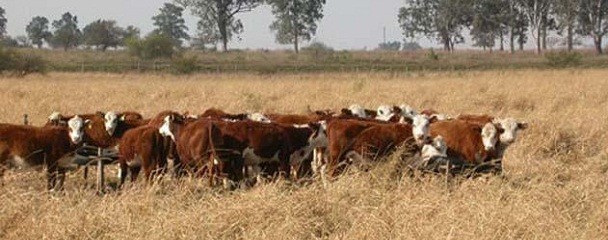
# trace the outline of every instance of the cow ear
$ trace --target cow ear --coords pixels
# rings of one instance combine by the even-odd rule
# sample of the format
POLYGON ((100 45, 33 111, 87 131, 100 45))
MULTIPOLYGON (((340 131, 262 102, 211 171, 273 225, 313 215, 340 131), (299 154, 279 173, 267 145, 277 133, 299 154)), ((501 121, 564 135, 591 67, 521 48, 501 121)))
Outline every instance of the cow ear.
POLYGON ((528 123, 524 122, 520 122, 522 123, 518 123, 517 125, 519 129, 523 130, 528 128, 528 123))
POLYGON ((434 115, 430 117, 429 122, 429 123, 433 123, 438 121, 438 119, 436 115, 434 115))
POLYGON ((124 122, 126 119, 126 115, 122 114, 120 118, 119 119, 119 120, 124 122))

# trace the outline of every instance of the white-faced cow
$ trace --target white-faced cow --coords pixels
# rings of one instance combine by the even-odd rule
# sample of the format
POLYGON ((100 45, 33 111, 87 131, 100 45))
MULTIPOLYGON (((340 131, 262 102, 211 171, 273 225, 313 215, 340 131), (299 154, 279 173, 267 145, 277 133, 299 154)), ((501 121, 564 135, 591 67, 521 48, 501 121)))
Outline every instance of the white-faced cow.
POLYGON ((66 126, 48 126, 40 127, 6 124, 0 124, 0 177, 2 176, 5 169, 12 167, 18 167, 22 168, 29 167, 43 166, 47 168, 47 188, 50 190, 62 188, 66 169, 72 168, 72 156, 74 152, 83 139, 83 129, 87 124, 87 122, 77 115, 67 121, 66 126))

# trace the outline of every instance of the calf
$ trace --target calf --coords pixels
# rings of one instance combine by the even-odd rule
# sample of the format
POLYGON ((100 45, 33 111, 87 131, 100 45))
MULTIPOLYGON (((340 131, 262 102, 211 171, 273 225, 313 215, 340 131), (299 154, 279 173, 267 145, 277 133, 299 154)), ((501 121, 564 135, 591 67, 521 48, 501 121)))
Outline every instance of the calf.
POLYGON ((156 172, 165 173, 167 164, 167 157, 171 148, 168 148, 171 140, 162 136, 159 132, 157 127, 146 125, 134 128, 127 131, 120 140, 119 149, 120 179, 120 186, 124 183, 127 173, 130 169, 132 182, 136 180, 140 169, 143 169, 146 181, 152 180, 156 172))
POLYGON ((72 166, 71 155, 76 149, 83 139, 83 129, 88 122, 77 115, 66 122, 67 126, 50 126, 38 127, 7 124, 0 124, 0 177, 2 176, 5 169, 9 167, 24 167, 45 166, 47 169, 47 190, 57 190, 62 188, 64 180, 65 170, 72 166))
POLYGON ((457 116, 457 119, 481 126, 482 126, 488 123, 492 123, 501 129, 501 133, 499 139, 499 143, 495 152, 495 157, 500 159, 503 157, 504 153, 509 146, 514 143, 516 139, 519 132, 528 128, 528 124, 525 122, 520 122, 512 118, 506 118, 502 119, 487 115, 470 115, 465 114, 457 116))
POLYGON ((498 139, 498 135, 503 131, 491 123, 486 123, 483 127, 478 125, 459 120, 447 120, 445 121, 438 121, 430 125, 430 136, 435 137, 441 135, 444 139, 448 147, 448 156, 460 160, 460 163, 477 164, 490 160, 494 155, 493 150, 494 152, 498 139))

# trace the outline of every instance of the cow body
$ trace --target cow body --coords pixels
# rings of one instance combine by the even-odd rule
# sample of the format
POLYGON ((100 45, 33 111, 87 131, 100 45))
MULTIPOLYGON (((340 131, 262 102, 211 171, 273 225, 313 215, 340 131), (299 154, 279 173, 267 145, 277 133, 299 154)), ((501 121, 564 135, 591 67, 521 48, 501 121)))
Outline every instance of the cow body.
POLYGON ((124 182, 127 174, 127 170, 130 170, 132 182, 136 180, 140 169, 143 169, 147 181, 152 180, 157 173, 165 173, 167 164, 167 158, 170 148, 167 148, 169 139, 164 137, 158 132, 158 128, 151 126, 144 125, 127 131, 120 140, 119 151, 120 177, 121 186, 124 182))
MULTIPOLYGON (((478 164, 489 160, 493 156, 493 152, 498 136, 496 132, 490 133, 485 137, 484 128, 488 128, 492 129, 493 125, 488 123, 487 126, 482 127, 477 124, 474 124, 459 120, 447 120, 443 121, 438 121, 430 125, 430 135, 433 137, 442 136, 448 148, 447 152, 449 156, 458 159, 463 163, 474 164, 478 164)), ((495 127, 492 131, 496 131, 495 127)))

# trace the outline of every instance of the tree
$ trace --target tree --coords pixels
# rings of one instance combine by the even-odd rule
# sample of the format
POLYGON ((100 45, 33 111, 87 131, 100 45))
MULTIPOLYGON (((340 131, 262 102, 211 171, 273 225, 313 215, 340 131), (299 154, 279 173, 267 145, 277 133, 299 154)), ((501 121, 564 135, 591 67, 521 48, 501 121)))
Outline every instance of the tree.
POLYGON ((243 29, 243 25, 241 21, 235 17, 237 14, 251 11, 258 6, 264 0, 175 0, 183 6, 191 9, 193 14, 200 17, 200 25, 210 28, 216 28, 203 33, 214 35, 204 37, 210 39, 221 39, 223 50, 227 51, 228 47, 227 45, 229 40, 235 35, 242 33, 243 29))
POLYGON ((125 41, 128 39, 133 39, 131 38, 138 39, 140 38, 140 29, 134 26, 130 25, 125 28, 123 37, 123 41, 122 45, 125 45, 125 41))
POLYGON ((603 38, 608 31, 608 19, 604 19, 608 17, 608 0, 580 0, 579 11, 579 32, 581 35, 588 36, 592 37, 594 42, 595 47, 598 54, 603 54, 602 46, 602 42, 603 38))
POLYGON ((128 40, 127 45, 129 52, 133 55, 143 59, 169 58, 172 57, 175 52, 173 39, 165 35, 153 33, 143 39, 138 39, 132 38, 128 40))
POLYGON ((439 40, 443 45, 444 50, 453 52, 455 44, 464 42, 464 38, 462 35, 462 30, 471 24, 473 12, 473 0, 406 0, 406 6, 400 8, 398 17, 400 25, 404 32, 406 38, 412 38, 420 34, 424 35, 428 38, 433 38, 439 40))
MULTIPOLYGON (((501 1, 493 0, 476 0, 474 6, 474 14, 472 24, 471 34, 476 46, 483 47, 484 49, 488 48, 492 49, 495 45, 495 41, 498 36, 501 36, 501 42, 503 41, 502 37, 504 30, 502 23, 504 18, 503 14, 507 12, 502 8, 506 5, 501 1)), ((501 43, 501 50, 503 48, 501 43)))
POLYGON ((557 26, 560 31, 559 33, 563 34, 564 31, 566 35, 567 47, 568 51, 572 51, 574 43, 575 25, 576 24, 579 12, 579 1, 571 0, 555 0, 554 6, 552 9, 553 13, 556 17, 557 21, 557 26))
POLYGON ((5 11, 1 6, 0 8, 0 39, 4 37, 4 34, 6 34, 6 32, 7 18, 5 16, 5 11))
POLYGON ((529 22, 529 25, 532 29, 532 36, 535 38, 537 46, 537 52, 539 55, 542 51, 544 39, 546 38, 549 17, 548 17, 551 4, 553 0, 518 0, 518 3, 521 9, 525 14, 529 22))
POLYGON ((36 45, 40 49, 45 41, 50 42, 52 35, 48 27, 49 21, 47 18, 40 16, 35 16, 27 26, 26 29, 27 34, 32 43, 36 45))
POLYGON ((270 26, 271 30, 276 32, 276 41, 281 44, 293 44, 295 52, 299 54, 299 44, 300 40, 310 41, 312 37, 316 34, 317 25, 317 21, 323 17, 323 6, 326 2, 326 0, 267 0, 272 8, 272 13, 275 15, 276 19, 270 26))
POLYGON ((102 20, 100 19, 89 24, 83 29, 83 33, 84 43, 89 46, 94 46, 102 51, 106 51, 107 47, 113 47, 115 48, 121 45, 123 41, 122 40, 125 34, 125 30, 116 25, 116 21, 112 20, 102 20))
POLYGON ((52 25, 54 29, 52 44, 55 46, 62 46, 65 52, 70 48, 78 46, 81 40, 82 34, 78 27, 77 17, 68 12, 63 14, 61 19, 53 21, 52 25))
POLYGON ((173 4, 169 3, 165 3, 163 7, 159 9, 160 13, 152 18, 156 27, 158 27, 153 31, 157 34, 161 34, 171 38, 176 46, 181 46, 182 39, 187 40, 190 38, 187 32, 188 28, 186 27, 185 22, 182 16, 183 8, 173 4))

